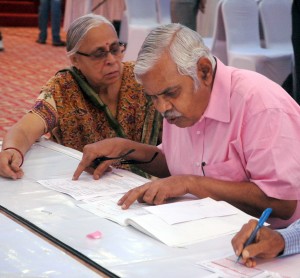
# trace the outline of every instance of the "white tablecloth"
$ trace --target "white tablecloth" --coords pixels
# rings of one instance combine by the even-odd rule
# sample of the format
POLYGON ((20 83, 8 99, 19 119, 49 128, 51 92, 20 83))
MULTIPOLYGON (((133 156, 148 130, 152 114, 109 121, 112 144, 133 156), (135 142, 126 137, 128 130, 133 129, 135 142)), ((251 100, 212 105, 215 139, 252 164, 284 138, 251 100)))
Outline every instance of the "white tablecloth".
MULTIPOLYGON (((64 194, 45 188, 35 180, 55 178, 71 177, 79 162, 81 153, 75 151, 50 142, 46 142, 32 147, 26 155, 23 168, 26 175, 21 179, 14 181, 0 177, 0 205, 10 210, 26 219, 66 244, 72 247, 105 268, 119 276, 132 278, 149 277, 163 278, 168 277, 207 277, 211 274, 196 264, 200 261, 234 254, 230 242, 232 235, 187 246, 183 248, 172 248, 146 235, 131 227, 124 227, 95 215, 78 207, 74 199, 64 194), (87 239, 86 235, 97 230, 101 231, 103 237, 98 240, 87 239)), ((272 271, 284 270, 284 274, 290 277, 299 277, 299 270, 298 266, 300 255, 280 259, 268 261, 259 264, 260 267, 272 271)), ((18 269, 30 271, 31 267, 37 269, 43 258, 32 255, 30 263, 20 264, 18 269)), ((0 273, 11 269, 7 265, 2 268, 2 262, 7 261, 11 254, 3 251, 3 244, 0 244, 0 251, 3 257, 0 261, 0 273)), ((12 237, 10 245, 14 248, 15 243, 12 237)), ((14 255, 22 261, 21 255, 17 253, 14 255)), ((41 277, 43 273, 35 272, 36 276, 41 277)), ((28 248, 34 242, 28 242, 28 248)), ((6 245, 10 244, 6 240, 6 245)))

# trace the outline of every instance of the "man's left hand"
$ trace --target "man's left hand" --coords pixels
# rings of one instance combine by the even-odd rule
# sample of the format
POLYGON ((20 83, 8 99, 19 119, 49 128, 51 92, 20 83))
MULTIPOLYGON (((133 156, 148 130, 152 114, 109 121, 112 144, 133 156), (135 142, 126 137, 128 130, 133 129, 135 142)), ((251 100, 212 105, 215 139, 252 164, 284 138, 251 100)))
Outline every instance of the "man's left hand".
POLYGON ((161 179, 150 182, 143 185, 130 190, 118 201, 118 205, 120 205, 123 209, 127 209, 137 200, 140 202, 144 202, 150 204, 159 205, 165 203, 168 199, 185 195, 188 191, 186 180, 185 176, 172 176, 170 177, 161 179))

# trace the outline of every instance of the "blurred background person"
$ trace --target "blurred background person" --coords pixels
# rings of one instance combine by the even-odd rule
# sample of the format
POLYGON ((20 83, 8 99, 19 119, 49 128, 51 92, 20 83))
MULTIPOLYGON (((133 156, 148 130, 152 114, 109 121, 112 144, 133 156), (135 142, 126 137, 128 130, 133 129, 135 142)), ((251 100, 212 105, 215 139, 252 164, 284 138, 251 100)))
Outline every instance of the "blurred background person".
POLYGON ((51 18, 52 41, 52 45, 55 46, 65 46, 66 44, 65 42, 61 40, 60 34, 61 16, 61 5, 62 1, 60 0, 40 0, 39 10, 38 17, 38 23, 40 32, 36 43, 45 44, 47 40, 47 32, 49 17, 51 18))
POLYGON ((126 9, 125 0, 99 0, 95 1, 96 0, 93 1, 94 7, 93 5, 92 11, 93 13, 101 15, 105 17, 109 20, 111 21, 115 28, 118 35, 119 35, 120 30, 121 22, 123 15, 124 10, 126 9))
POLYGON ((119 34, 120 27, 122 18, 123 17, 123 13, 126 8, 125 4, 125 0, 93 0, 89 1, 77 0, 66 0, 63 28, 66 32, 72 22, 79 17, 91 12, 95 14, 101 15, 111 21, 114 26, 116 30, 117 34, 119 34))
POLYGON ((186 26, 195 31, 196 31, 197 25, 197 18, 198 10, 200 10, 203 14, 205 11, 206 0, 171 0, 170 4, 171 14, 171 19, 172 23, 179 23, 186 26))
POLYGON ((3 51, 4 50, 3 39, 1 31, 0 32, 0 51, 3 51))

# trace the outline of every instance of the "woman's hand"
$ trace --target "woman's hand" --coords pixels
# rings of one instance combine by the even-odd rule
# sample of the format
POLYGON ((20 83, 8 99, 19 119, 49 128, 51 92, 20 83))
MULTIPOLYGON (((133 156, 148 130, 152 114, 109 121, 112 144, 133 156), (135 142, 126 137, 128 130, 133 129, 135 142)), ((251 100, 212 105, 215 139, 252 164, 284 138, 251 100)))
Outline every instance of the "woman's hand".
POLYGON ((0 151, 0 176, 15 179, 13 180, 19 179, 23 177, 24 173, 20 166, 23 160, 23 159, 19 152, 13 149, 9 149, 5 150, 0 151))

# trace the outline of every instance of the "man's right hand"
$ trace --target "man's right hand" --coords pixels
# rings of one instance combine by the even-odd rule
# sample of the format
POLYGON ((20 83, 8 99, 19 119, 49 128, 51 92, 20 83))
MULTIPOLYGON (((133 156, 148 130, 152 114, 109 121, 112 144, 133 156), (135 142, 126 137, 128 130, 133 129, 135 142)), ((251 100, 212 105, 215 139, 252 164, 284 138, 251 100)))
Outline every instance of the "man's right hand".
POLYGON ((94 179, 98 180, 105 172, 109 170, 110 165, 116 161, 110 160, 104 161, 100 164, 94 169, 91 167, 93 162, 96 158, 105 156, 108 157, 116 157, 121 155, 125 153, 130 149, 129 145, 132 141, 125 139, 116 137, 116 138, 105 139, 88 145, 84 146, 83 151, 83 156, 73 175, 73 180, 78 180, 78 179, 83 171, 86 171, 93 174, 94 179))
POLYGON ((256 263, 253 257, 266 258, 272 258, 277 257, 279 253, 283 251, 285 247, 285 243, 283 238, 280 233, 271 229, 267 227, 262 227, 257 234, 254 244, 251 244, 244 248, 244 244, 250 236, 252 232, 255 228, 257 224, 257 220, 250 220, 247 224, 243 225, 242 229, 234 236, 231 242, 237 256, 242 255, 242 259, 245 265, 249 267, 255 267, 256 263))

